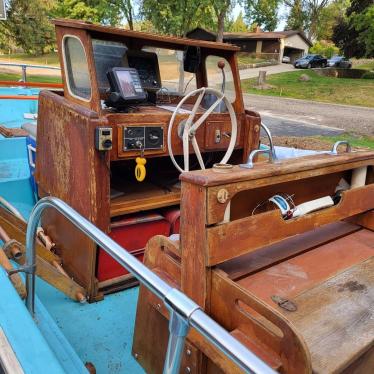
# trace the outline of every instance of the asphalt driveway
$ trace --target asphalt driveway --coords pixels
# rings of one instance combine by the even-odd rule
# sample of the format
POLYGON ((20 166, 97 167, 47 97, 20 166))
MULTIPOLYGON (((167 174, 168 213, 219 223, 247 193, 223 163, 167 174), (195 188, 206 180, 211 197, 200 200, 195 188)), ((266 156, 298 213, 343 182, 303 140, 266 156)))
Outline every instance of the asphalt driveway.
POLYGON ((260 113, 264 123, 268 125, 274 135, 285 136, 335 135, 347 132, 354 133, 360 135, 369 135, 374 136, 374 108, 322 103, 310 101, 249 94, 244 94, 245 107, 260 113))

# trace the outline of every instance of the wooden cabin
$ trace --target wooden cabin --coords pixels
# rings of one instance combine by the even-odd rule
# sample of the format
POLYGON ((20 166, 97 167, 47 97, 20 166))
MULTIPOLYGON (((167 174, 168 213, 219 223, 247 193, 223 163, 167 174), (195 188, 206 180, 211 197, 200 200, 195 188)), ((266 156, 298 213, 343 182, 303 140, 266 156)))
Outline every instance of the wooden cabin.
MULTIPOLYGON (((55 20, 55 24, 64 88, 63 92, 44 92, 40 93, 37 144, 36 179, 40 197, 48 195, 59 197, 142 260, 145 244, 153 236, 159 234, 167 236, 179 232, 180 171, 210 167, 222 161, 238 164, 246 161, 251 150, 258 148, 260 127, 260 115, 245 110, 236 59, 237 47, 227 44, 156 35, 68 20, 55 20), (146 165, 140 164, 137 172, 146 170, 146 178, 141 182, 136 179, 135 172, 139 158, 146 160, 146 165), (200 120, 197 130, 183 141, 184 129, 200 120), (213 91, 201 92, 202 87, 213 87, 213 91), (191 90, 199 90, 197 94, 191 96, 191 90), (190 167, 182 167, 185 161, 190 167), (211 110, 217 100, 219 104, 211 110)), ((90 301, 100 300, 104 294, 134 284, 134 279, 111 258, 57 213, 50 211, 45 214, 42 221, 43 228, 56 244, 55 249, 61 259, 64 270, 85 290, 90 301)))

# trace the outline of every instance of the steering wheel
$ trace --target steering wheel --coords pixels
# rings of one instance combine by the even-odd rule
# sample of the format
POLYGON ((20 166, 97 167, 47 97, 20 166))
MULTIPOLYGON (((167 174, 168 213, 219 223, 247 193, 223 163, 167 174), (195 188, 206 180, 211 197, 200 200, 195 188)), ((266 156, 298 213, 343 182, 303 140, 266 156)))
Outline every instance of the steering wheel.
POLYGON ((189 171, 189 142, 191 141, 192 145, 201 169, 205 169, 205 167, 197 141, 195 135, 197 130, 204 122, 217 106, 223 102, 226 106, 230 115, 231 125, 231 136, 229 145, 223 158, 219 163, 227 163, 233 152, 236 143, 237 133, 237 119, 233 108, 230 102, 223 93, 215 89, 203 87, 199 89, 194 90, 185 96, 179 103, 174 111, 169 124, 167 141, 169 154, 172 161, 176 168, 181 172, 189 171), (182 134, 184 162, 184 168, 181 168, 174 158, 171 141, 172 132, 176 117, 180 109, 189 98, 196 95, 199 95, 186 121, 183 121, 183 130, 182 134), (203 99, 206 94, 217 96, 217 100, 194 122, 194 118, 203 99))

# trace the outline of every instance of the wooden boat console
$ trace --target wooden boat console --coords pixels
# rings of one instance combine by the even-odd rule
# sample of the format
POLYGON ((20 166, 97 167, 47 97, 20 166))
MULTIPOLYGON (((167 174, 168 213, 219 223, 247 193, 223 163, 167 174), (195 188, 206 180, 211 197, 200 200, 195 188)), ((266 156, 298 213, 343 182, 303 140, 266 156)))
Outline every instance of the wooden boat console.
MULTIPOLYGON (((183 163, 184 148, 181 136, 192 108, 197 111, 194 120, 205 119, 193 136, 196 141, 207 167, 221 161, 231 142, 232 119, 237 119, 237 133, 230 162, 238 164, 246 160, 250 151, 258 147, 261 120, 258 114, 244 109, 236 57, 237 47, 224 43, 216 43, 163 36, 101 26, 78 21, 55 20, 64 88, 63 92, 41 92, 39 100, 37 143, 36 178, 40 196, 51 195, 62 199, 105 232, 111 234, 113 222, 137 212, 164 213, 160 208, 179 207, 180 195, 179 172, 171 161, 169 145, 177 162, 183 163), (125 107, 116 108, 111 100, 113 88, 109 83, 107 73, 117 67, 127 71, 137 70, 148 99, 142 102, 133 102, 125 107), (218 61, 225 59, 225 72, 232 75, 232 89, 226 96, 230 94, 233 111, 222 109, 208 113, 209 103, 198 102, 199 95, 188 97, 191 86, 195 84, 197 90, 208 85, 214 77, 213 85, 220 85, 221 74, 212 56, 218 61), (178 85, 178 80, 170 82, 159 77, 170 69, 169 55, 184 59, 185 69, 191 70, 191 63, 195 69, 193 74, 187 73, 182 91, 174 92, 170 87, 165 89, 164 84, 178 85), (145 181, 140 183, 135 178, 136 158, 145 157, 147 175, 145 181), (185 100, 175 115, 169 142, 167 137, 171 119, 181 100, 185 100), (188 60, 185 55, 199 56, 188 60)), ((117 278, 107 274, 99 280, 101 263, 100 250, 55 212, 47 212, 42 220, 43 228, 56 244, 56 251, 60 257, 65 271, 86 290, 90 301, 101 299, 104 292, 118 288, 129 281, 129 274, 117 278)), ((200 168, 191 145, 186 154, 191 153, 191 169, 200 168)), ((138 80, 132 82, 131 88, 138 89, 138 80)), ((138 236, 146 233, 139 231, 138 236)))
MULTIPOLYGON (((271 164, 258 162, 251 171, 237 166, 225 172, 213 169, 182 174, 180 241, 174 241, 162 236, 155 237, 148 243, 144 261, 152 270, 193 299, 214 319, 245 345, 277 371, 284 373, 370 373, 374 365, 374 316, 373 311, 374 287, 374 154, 370 152, 353 152, 336 155, 310 156, 271 164), (262 211, 256 208, 259 203, 276 194, 289 194, 296 205, 325 196, 334 196, 343 179, 347 185, 333 206, 294 218, 284 219, 277 207, 262 211), (353 176, 359 168, 367 170, 366 179, 361 186, 352 188, 353 176)), ((133 353, 146 372, 159 373, 166 348, 168 312, 161 301, 141 287, 138 303, 133 353)), ((200 373, 241 372, 207 341, 203 340, 194 330, 188 336, 181 372, 200 373)))

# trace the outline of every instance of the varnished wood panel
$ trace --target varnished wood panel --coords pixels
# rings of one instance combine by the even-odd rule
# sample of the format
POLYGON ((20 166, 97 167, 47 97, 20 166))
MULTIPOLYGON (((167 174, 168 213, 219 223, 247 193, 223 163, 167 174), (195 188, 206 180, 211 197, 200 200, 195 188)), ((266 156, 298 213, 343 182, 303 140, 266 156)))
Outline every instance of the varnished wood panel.
POLYGON ((212 227, 207 229, 207 264, 211 266, 253 251, 264 246, 272 244, 294 235, 314 229, 314 228, 346 218, 374 208, 374 184, 367 186, 343 192, 342 199, 337 205, 293 219, 285 220, 281 217, 279 210, 276 210, 256 215, 251 216, 228 223, 212 227))
POLYGON ((122 28, 117 28, 95 24, 77 20, 67 19, 57 19, 53 21, 55 25, 63 27, 68 27, 87 30, 94 32, 103 34, 103 37, 110 38, 110 35, 117 35, 123 38, 135 39, 140 41, 145 44, 153 42, 165 48, 173 48, 177 46, 181 48, 186 45, 199 46, 199 47, 219 50, 234 51, 240 51, 239 47, 226 43, 221 43, 197 40, 149 33, 135 31, 122 28))

